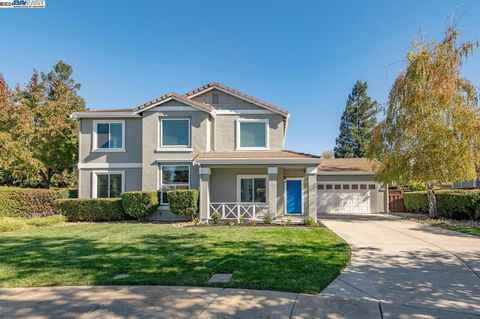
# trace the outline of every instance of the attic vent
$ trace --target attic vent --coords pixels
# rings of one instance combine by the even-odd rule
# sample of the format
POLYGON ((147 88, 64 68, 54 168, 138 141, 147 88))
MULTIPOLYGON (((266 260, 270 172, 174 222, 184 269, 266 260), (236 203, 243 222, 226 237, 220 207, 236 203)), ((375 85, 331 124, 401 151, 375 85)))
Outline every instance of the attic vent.
POLYGON ((212 95, 212 104, 219 104, 219 93, 217 92, 213 92, 212 95))

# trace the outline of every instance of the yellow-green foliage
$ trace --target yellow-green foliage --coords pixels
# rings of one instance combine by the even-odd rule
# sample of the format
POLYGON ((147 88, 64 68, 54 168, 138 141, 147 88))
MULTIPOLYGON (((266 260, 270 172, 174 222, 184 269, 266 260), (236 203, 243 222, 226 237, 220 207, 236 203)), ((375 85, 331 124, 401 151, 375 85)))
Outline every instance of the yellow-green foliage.
MULTIPOLYGON (((436 191, 436 198, 439 215, 446 218, 459 219, 480 219, 480 190, 443 190, 441 191, 436 191)), ((408 192, 403 194, 406 212, 427 214, 429 209, 428 199, 425 191, 419 192, 408 192)))
POLYGON ((66 217, 63 215, 49 215, 51 216, 27 219, 26 222, 27 225, 38 226, 36 227, 42 226, 46 226, 58 224, 63 223, 67 221, 66 217))
POLYGON ((0 187, 0 216, 15 217, 23 217, 28 218, 38 216, 43 216, 55 214, 59 212, 52 203, 57 199, 64 198, 68 198, 69 194, 69 189, 34 189, 10 187, 0 187))
POLYGON ((476 90, 470 81, 462 77, 460 69, 464 60, 471 54, 478 43, 459 43, 457 30, 451 27, 446 30, 444 39, 439 42, 433 41, 424 42, 414 41, 412 50, 407 55, 406 69, 397 78, 390 92, 388 106, 386 110, 386 119, 377 127, 371 144, 369 156, 380 159, 383 164, 378 173, 377 178, 385 182, 407 183, 413 181, 434 185, 440 183, 472 179, 476 178, 475 165, 478 159, 480 135, 480 124, 476 90))
POLYGON ((17 230, 25 229, 29 227, 36 227, 47 226, 64 223, 66 220, 65 216, 61 215, 49 215, 51 216, 28 219, 20 217, 0 217, 0 232, 16 231, 17 230))

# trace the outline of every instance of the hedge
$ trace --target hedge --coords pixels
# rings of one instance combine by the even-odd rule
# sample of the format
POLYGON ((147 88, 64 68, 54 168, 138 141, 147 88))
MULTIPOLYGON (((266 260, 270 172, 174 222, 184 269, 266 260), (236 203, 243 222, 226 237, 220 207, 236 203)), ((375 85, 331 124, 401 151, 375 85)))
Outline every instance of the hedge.
POLYGON ((55 200, 69 197, 69 189, 35 189, 11 187, 0 187, 0 216, 7 217, 22 217, 26 218, 39 217, 57 214, 59 213, 58 209, 53 204, 55 200))
MULTIPOLYGON (((440 216, 442 217, 454 219, 480 219, 480 190, 441 190, 435 192, 437 203, 437 208, 440 216)), ((425 191, 420 192, 407 192, 403 194, 405 208, 407 212, 415 213, 428 214, 429 207, 427 195, 425 191)))
POLYGON ((195 189, 185 190, 187 189, 180 189, 178 190, 172 190, 167 192, 167 196, 170 209, 172 213, 179 215, 186 216, 192 219, 196 216, 198 208, 199 191, 195 189))
POLYGON ((129 219, 124 212, 121 198, 97 198, 95 199, 59 199, 54 202, 55 206, 66 216, 68 221, 74 222, 81 221, 89 222, 104 221, 116 221, 125 219, 129 219))
POLYGON ((125 192, 121 194, 122 203, 125 213, 140 220, 144 220, 147 216, 153 214, 157 209, 159 204, 158 195, 157 191, 136 191, 134 192, 125 192))

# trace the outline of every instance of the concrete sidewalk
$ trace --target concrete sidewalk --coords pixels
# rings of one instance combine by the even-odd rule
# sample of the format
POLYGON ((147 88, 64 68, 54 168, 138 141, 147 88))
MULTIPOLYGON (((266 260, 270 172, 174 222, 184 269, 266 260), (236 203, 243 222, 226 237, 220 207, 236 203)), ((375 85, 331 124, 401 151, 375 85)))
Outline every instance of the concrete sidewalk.
POLYGON ((310 318, 381 318, 378 302, 359 300, 354 302, 341 298, 280 292, 234 289, 154 286, 96 286, 91 287, 56 287, 0 289, 0 318, 156 318, 310 318))

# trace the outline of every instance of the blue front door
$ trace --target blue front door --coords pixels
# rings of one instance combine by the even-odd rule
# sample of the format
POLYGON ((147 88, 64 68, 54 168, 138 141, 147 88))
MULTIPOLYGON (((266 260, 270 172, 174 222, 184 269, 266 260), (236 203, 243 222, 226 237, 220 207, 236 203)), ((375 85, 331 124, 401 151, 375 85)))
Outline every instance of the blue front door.
POLYGON ((302 180, 287 180, 286 183, 287 213, 290 214, 302 214, 302 190, 301 188, 302 184, 302 180))

